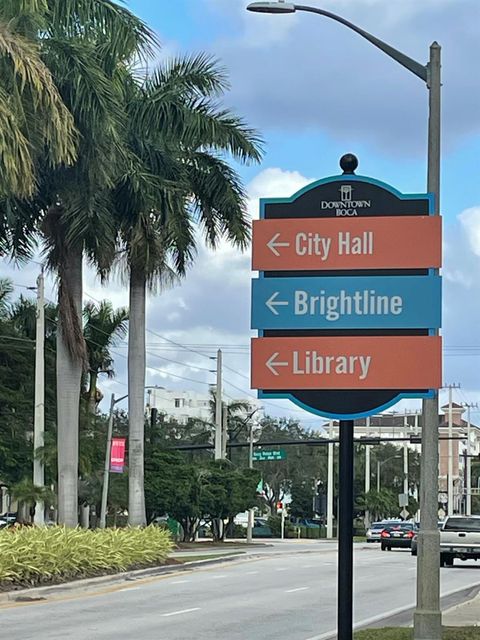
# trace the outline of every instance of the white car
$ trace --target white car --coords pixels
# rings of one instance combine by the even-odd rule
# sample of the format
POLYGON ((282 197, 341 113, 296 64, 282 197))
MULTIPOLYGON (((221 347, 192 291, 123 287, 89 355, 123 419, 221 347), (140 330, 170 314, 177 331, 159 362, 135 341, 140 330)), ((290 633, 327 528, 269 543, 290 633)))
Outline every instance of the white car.
POLYGON ((381 538, 381 533, 384 528, 383 524, 379 522, 374 522, 366 532, 366 539, 367 543, 372 542, 380 542, 381 538))

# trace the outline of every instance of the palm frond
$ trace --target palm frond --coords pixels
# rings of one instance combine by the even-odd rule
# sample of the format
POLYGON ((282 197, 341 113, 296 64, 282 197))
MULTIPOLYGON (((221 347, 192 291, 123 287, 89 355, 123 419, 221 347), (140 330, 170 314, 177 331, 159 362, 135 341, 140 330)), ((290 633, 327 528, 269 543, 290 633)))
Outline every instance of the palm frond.
POLYGON ((198 100, 188 106, 189 114, 185 116, 184 123, 183 143, 187 147, 195 148, 204 147, 231 154, 234 158, 244 163, 261 161, 263 140, 256 130, 247 126, 243 119, 237 116, 228 110, 219 109, 217 105, 208 100, 198 100))
POLYGON ((1 156, 3 183, 0 188, 19 197, 28 197, 34 192, 36 184, 34 163, 35 153, 46 155, 52 165, 72 163, 76 156, 76 135, 72 116, 63 102, 50 72, 39 56, 38 48, 31 42, 11 31, 5 24, 0 22, 0 60, 2 64, 2 82, 0 86, 0 128, 2 135, 0 142, 4 151, 1 156), (31 143, 32 132, 39 142, 35 148, 31 143), (25 108, 30 114, 29 122, 24 121, 25 108))
POLYGON ((195 152, 188 157, 189 177, 196 216, 204 228, 207 242, 214 248, 219 238, 226 237, 229 241, 243 249, 247 246, 250 238, 250 226, 245 204, 246 195, 236 172, 223 160, 205 152, 195 152))
POLYGON ((145 79, 144 90, 150 101, 162 101, 170 96, 191 97, 195 95, 206 97, 221 94, 230 87, 225 68, 221 66, 216 58, 204 53, 195 55, 179 57, 175 57, 156 67, 152 74, 145 79))
POLYGON ((114 63, 128 60, 137 55, 141 57, 150 56, 158 46, 158 40, 152 30, 137 16, 124 7, 110 0, 48 0, 49 10, 49 20, 51 27, 51 36, 61 32, 70 38, 94 40, 103 48, 103 54, 108 54, 114 63))

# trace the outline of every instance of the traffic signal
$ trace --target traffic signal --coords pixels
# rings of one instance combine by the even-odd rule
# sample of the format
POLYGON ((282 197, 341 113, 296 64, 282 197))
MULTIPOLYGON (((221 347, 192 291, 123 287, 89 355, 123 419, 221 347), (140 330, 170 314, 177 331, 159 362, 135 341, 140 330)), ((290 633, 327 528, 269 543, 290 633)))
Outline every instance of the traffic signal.
POLYGON ((283 510, 283 503, 280 501, 279 500, 276 504, 276 512, 277 514, 281 514, 283 510))

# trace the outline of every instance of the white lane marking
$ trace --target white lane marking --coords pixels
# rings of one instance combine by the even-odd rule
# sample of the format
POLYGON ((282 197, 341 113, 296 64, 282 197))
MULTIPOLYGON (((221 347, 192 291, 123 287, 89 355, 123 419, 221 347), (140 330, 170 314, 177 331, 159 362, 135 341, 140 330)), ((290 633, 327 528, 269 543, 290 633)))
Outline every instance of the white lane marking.
POLYGON ((197 611, 201 609, 197 606, 196 608, 192 608, 181 610, 176 611, 163 614, 162 613, 162 617, 169 617, 197 611))
POLYGON ((285 593, 292 593, 307 590, 310 588, 308 587, 301 587, 297 588, 291 589, 285 591, 285 593))
POLYGON ((191 582, 190 580, 177 580, 179 581, 174 581, 169 584, 171 584, 175 585, 178 584, 185 584, 191 582))
POLYGON ((276 568, 275 571, 287 571, 287 568, 276 568))
POLYGON ((228 577, 225 575, 212 575, 214 576, 209 576, 210 579, 224 579, 228 577))
POLYGON ((250 571, 245 573, 247 574, 245 575, 256 575, 260 572, 258 571, 250 571))
POLYGON ((121 591, 129 591, 140 590, 141 587, 139 586, 136 586, 132 587, 126 587, 121 589, 121 591))

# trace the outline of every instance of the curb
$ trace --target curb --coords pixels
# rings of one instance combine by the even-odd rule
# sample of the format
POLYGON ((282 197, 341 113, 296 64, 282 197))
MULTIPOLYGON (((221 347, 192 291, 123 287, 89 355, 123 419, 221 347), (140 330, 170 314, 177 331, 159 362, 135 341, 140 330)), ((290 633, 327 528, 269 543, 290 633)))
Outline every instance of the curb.
MULTIPOLYGON (((377 616, 369 620, 360 621, 355 626, 355 630, 370 628, 380 628, 386 626, 411 627, 413 623, 413 615, 415 611, 415 606, 405 606, 383 617, 377 616)), ((442 616, 451 610, 461 606, 473 600, 480 592, 480 583, 462 587, 448 592, 440 597, 440 608, 442 616)))
POLYGON ((253 556, 235 555, 194 561, 176 565, 166 565, 102 576, 71 581, 59 584, 13 590, 0 593, 0 606, 11 602, 24 603, 48 600, 50 596, 55 596, 77 591, 86 593, 93 588, 106 587, 124 582, 129 582, 141 579, 182 572, 205 566, 248 559, 253 556))

